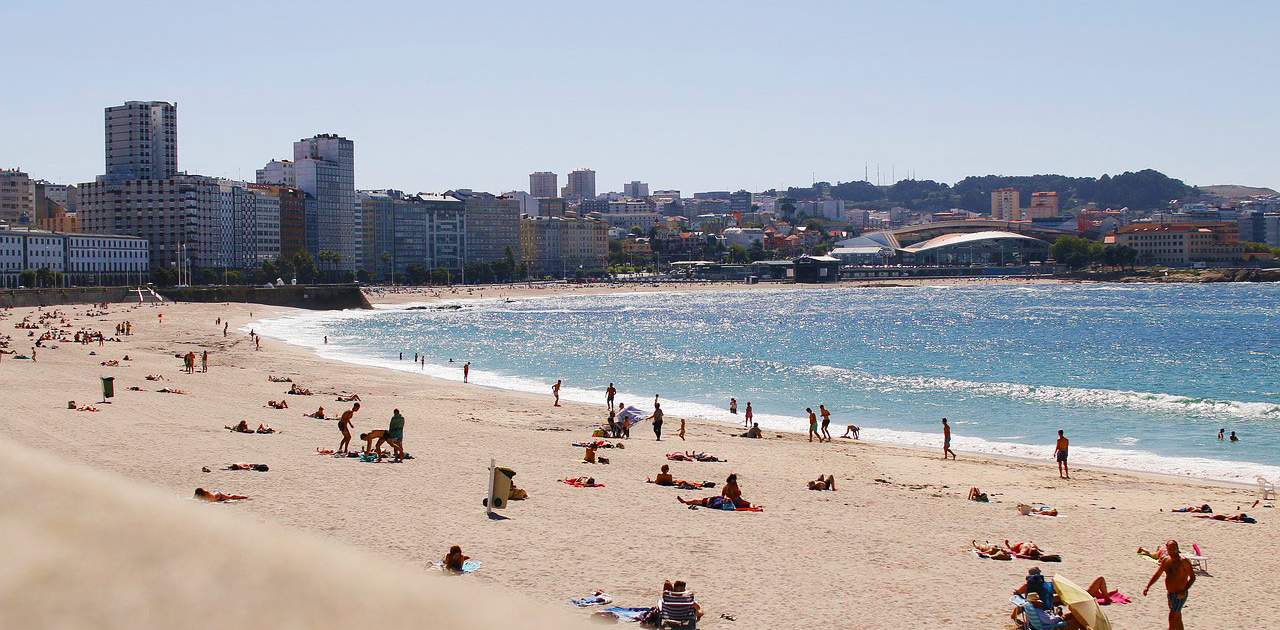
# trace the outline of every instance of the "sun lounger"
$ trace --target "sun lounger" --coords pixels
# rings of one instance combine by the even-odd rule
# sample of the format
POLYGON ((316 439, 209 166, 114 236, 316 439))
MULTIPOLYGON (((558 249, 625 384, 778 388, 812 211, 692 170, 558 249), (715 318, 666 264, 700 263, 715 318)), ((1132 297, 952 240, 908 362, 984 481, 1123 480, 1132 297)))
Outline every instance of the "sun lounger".
POLYGON ((1183 557, 1190 561, 1194 570, 1199 571, 1203 573, 1207 573, 1207 557, 1196 543, 1192 543, 1192 549, 1195 554, 1183 554, 1183 557))

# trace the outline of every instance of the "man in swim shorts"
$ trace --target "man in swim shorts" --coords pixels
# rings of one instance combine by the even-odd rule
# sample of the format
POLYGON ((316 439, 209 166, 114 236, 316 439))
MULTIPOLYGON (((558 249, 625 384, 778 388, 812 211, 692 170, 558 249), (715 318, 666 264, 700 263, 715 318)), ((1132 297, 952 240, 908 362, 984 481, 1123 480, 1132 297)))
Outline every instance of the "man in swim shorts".
POLYGON ((1171 539, 1165 543, 1167 554, 1160 562, 1159 566, 1143 590, 1143 596, 1147 595, 1150 588, 1163 573, 1165 577, 1165 584, 1169 609, 1168 620, 1168 630, 1183 630, 1182 610, 1187 601, 1190 587, 1194 584, 1196 577, 1190 561, 1180 555, 1177 542, 1171 539))
POLYGON ((944 450, 943 457, 944 461, 949 453, 953 460, 957 457, 950 447, 951 437, 951 430, 947 418, 943 417, 942 421, 944 442, 943 449, 944 450))
POLYGON ((1067 464, 1069 439, 1065 438, 1063 430, 1059 429, 1055 449, 1055 458, 1058 464, 1060 478, 1065 479, 1069 479, 1069 472, 1067 464))
POLYGON ((360 408, 360 404, 357 401, 352 408, 342 413, 338 422, 338 427, 342 435, 342 439, 336 452, 341 453, 347 453, 352 436, 350 431, 353 426, 352 420, 354 415, 360 408))

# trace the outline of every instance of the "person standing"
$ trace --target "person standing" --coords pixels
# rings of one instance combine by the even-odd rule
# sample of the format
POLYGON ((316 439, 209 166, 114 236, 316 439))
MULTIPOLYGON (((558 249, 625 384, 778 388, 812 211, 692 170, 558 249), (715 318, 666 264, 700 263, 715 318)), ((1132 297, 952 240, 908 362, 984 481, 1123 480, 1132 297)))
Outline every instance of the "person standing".
POLYGON ((1165 543, 1166 556, 1160 560, 1159 566, 1141 593, 1146 597, 1150 588, 1163 573, 1165 577, 1165 584, 1169 609, 1168 620, 1168 630, 1183 630, 1182 610, 1188 598, 1189 590, 1196 580, 1196 576, 1190 561, 1180 556, 1178 544, 1175 540, 1170 540, 1165 543))
POLYGON ((203 350, 201 354, 201 363, 202 373, 208 373, 208 350, 203 350))
MULTIPOLYGON (((228 329, 229 323, 224 323, 223 326, 223 336, 225 339, 228 335, 228 329)), ((126 330, 130 330, 128 326, 126 326, 126 330)))
POLYGON ((261 347, 260 338, 260 336, 254 336, 255 346, 255 351, 260 351, 261 347))
POLYGON ((680 424, 678 432, 678 435, 683 442, 685 439, 686 423, 685 418, 682 417, 680 420, 680 424))
POLYGON ((463 371, 464 383, 469 383, 469 374, 471 362, 467 361, 463 367, 463 371))
POLYGON ((736 415, 738 412, 738 407, 736 399, 731 397, 729 404, 729 409, 730 413, 736 415))
POLYGON ((351 438, 351 430, 354 426, 352 421, 354 414, 361 408, 358 402, 353 404, 352 408, 342 413, 338 422, 338 427, 342 435, 342 437, 336 453, 344 453, 348 452, 351 438))
POLYGON ((830 412, 826 409, 824 404, 820 404, 819 408, 819 412, 822 418, 821 431, 822 435, 829 443, 832 439, 828 429, 830 422, 830 412))
POLYGON ((1063 479, 1069 479, 1068 458, 1068 452, 1069 440, 1065 438, 1063 430, 1059 429, 1057 433, 1058 437, 1056 443, 1054 455, 1057 462, 1060 476, 1063 479))
POLYGON ((749 428, 752 423, 753 417, 753 412, 752 405, 749 400, 746 405, 745 412, 745 421, 744 426, 749 428))
POLYGON ((625 412, 625 403, 619 402, 617 409, 617 421, 624 439, 630 439, 629 430, 632 423, 629 422, 630 419, 625 412))
POLYGON ((818 430, 817 417, 811 408, 806 408, 806 413, 808 414, 809 426, 809 432, 808 434, 809 442, 812 442, 816 434, 820 443, 824 440, 818 430))
POLYGON ((552 391, 554 399, 553 407, 559 407, 561 406, 559 401, 561 385, 562 385, 562 380, 558 379, 552 387, 552 391))
POLYGON ((659 403, 655 402, 655 408, 653 413, 645 420, 652 420, 654 433, 657 441, 661 441, 661 433, 664 415, 662 411, 659 403))
POLYGON ((948 453, 953 460, 956 459, 956 455, 950 447, 951 439, 951 430, 947 418, 943 417, 942 421, 944 442, 943 449, 943 459, 946 460, 948 453))
MULTIPOLYGON (((404 458, 403 437, 403 432, 405 420, 401 414, 399 409, 394 409, 392 418, 390 420, 388 428, 384 434, 384 438, 392 447, 395 452, 395 461, 402 462, 404 458)), ((380 446, 382 440, 379 440, 379 448, 380 446)))
POLYGON ((606 403, 612 412, 614 400, 615 400, 616 390, 612 381, 608 386, 606 390, 606 403))

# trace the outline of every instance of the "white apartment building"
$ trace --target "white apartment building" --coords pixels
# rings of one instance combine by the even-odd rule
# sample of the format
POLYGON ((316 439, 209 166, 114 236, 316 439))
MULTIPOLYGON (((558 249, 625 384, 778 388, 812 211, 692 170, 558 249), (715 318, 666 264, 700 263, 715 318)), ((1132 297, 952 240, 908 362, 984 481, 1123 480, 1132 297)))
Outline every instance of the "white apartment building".
POLYGON ((147 243, 145 239, 128 236, 76 234, 64 234, 26 228, 0 229, 0 286, 11 288, 21 285, 20 275, 23 271, 45 269, 62 274, 63 286, 76 286, 141 283, 145 281, 149 273, 147 243))
POLYGON ((173 177, 178 173, 177 150, 176 104, 160 101, 129 101, 122 105, 105 108, 106 178, 113 180, 144 179, 164 179, 173 177))
POLYGON ((277 185, 291 187, 296 187, 296 176, 293 162, 289 160, 276 160, 272 159, 261 169, 256 169, 256 183, 277 185))

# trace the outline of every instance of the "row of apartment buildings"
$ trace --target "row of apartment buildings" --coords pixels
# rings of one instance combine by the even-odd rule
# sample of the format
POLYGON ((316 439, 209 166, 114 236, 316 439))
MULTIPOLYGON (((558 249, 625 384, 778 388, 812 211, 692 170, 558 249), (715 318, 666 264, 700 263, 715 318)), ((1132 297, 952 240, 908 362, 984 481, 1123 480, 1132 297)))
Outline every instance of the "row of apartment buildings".
POLYGON ((44 269, 61 275, 61 285, 68 286, 138 284, 146 281, 149 275, 149 253, 147 240, 139 237, 75 233, 58 233, 26 227, 0 226, 0 287, 11 288, 22 286, 21 273, 44 269))

